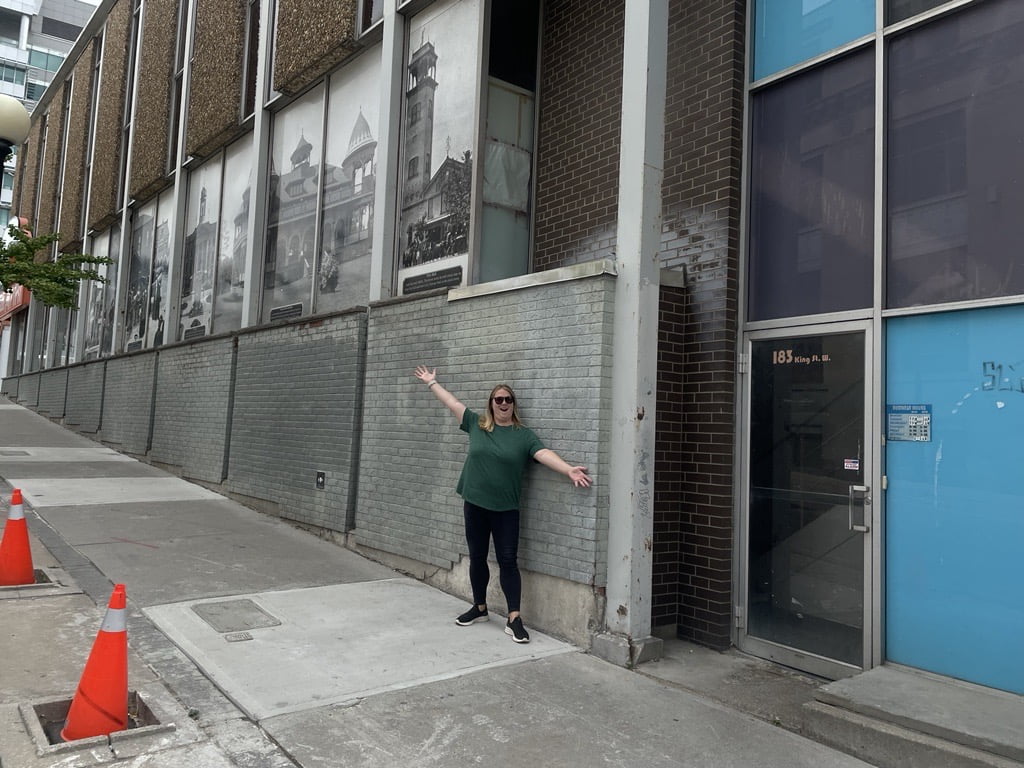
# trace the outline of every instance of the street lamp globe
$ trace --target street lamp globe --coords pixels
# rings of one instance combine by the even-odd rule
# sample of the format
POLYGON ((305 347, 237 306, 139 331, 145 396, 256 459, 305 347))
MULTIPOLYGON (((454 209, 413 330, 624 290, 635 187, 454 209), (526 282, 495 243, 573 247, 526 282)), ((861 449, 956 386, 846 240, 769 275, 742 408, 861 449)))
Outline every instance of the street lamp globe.
POLYGON ((8 95, 0 95, 0 159, 5 161, 14 147, 23 143, 29 134, 31 126, 30 116, 22 103, 15 98, 8 95))

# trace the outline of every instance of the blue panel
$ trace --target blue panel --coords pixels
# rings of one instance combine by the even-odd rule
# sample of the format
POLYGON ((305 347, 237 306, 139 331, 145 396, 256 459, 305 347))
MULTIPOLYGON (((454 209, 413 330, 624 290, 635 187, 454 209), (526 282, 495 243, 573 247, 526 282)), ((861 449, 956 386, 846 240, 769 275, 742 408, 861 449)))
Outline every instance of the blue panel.
POLYGON ((890 660, 1024 695, 1024 665, 1020 661, 1024 623, 1024 499, 1021 440, 1024 435, 1024 307, 1014 306, 891 319, 887 327, 887 404, 931 405, 932 413, 930 440, 897 440, 888 442, 886 472, 888 476, 886 545, 887 655, 890 660))
POLYGON ((759 79, 828 51, 874 31, 875 27, 875 0, 756 0, 755 13, 753 79, 759 79))

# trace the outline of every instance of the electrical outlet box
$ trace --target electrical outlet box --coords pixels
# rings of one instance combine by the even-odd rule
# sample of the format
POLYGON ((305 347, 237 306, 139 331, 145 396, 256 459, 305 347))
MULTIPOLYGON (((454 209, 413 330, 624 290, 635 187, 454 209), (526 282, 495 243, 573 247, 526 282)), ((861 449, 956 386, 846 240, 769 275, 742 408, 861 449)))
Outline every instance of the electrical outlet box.
POLYGON ((317 490, 324 490, 326 483, 326 473, 323 471, 317 471, 316 473, 315 486, 317 490))

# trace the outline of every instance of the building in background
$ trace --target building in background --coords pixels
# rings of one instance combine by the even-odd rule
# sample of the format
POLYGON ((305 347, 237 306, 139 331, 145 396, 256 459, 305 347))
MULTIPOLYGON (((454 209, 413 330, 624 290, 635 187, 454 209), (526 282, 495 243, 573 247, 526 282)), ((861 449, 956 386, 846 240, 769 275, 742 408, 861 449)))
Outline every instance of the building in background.
POLYGON ((1016 0, 893 0, 626 2, 421 0, 355 3, 104 0, 38 105, 15 187, 16 203, 38 231, 60 229, 71 247, 113 257, 106 284, 90 286, 74 316, 34 309, 20 332, 26 354, 9 360, 2 391, 68 426, 468 596, 460 504, 453 492, 465 447, 458 429, 410 374, 418 363, 437 366, 444 385, 475 406, 497 381, 515 386, 525 420, 559 454, 589 467, 597 483, 586 493, 547 473, 528 473, 521 550, 528 620, 624 665, 655 657, 664 637, 732 647, 825 677, 840 678, 892 662, 1024 695, 1016 641, 1024 631, 1024 563, 1015 547, 1024 537, 1013 463, 1024 418, 1024 277, 1017 256, 1024 153, 1015 116, 1024 108, 1024 5, 1016 0))

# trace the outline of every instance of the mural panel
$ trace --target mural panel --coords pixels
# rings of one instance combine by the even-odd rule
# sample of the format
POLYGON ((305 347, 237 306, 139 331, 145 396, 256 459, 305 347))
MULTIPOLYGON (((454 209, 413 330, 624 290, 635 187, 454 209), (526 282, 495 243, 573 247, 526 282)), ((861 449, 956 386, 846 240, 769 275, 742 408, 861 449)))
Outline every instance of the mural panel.
POLYGON ((378 46, 348 66, 331 80, 329 98, 320 255, 317 268, 316 295, 316 312, 332 311, 366 303, 369 298, 369 281, 373 224, 379 96, 380 50, 378 46))
POLYGON ((316 217, 319 180, 321 175, 324 89, 321 85, 277 114, 274 118, 268 205, 266 252, 264 267, 263 302, 261 317, 263 322, 286 319, 310 313, 313 277, 316 266, 316 217))
POLYGON ((435 4, 412 19, 409 25, 409 51, 407 89, 405 96, 401 207, 399 241, 398 293, 403 294, 463 284, 467 282, 470 220, 472 208, 471 187, 475 116, 477 112, 480 4, 471 0, 454 0, 435 4))

